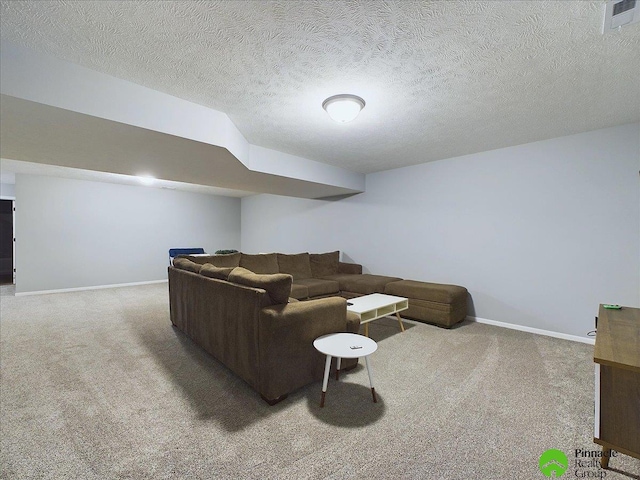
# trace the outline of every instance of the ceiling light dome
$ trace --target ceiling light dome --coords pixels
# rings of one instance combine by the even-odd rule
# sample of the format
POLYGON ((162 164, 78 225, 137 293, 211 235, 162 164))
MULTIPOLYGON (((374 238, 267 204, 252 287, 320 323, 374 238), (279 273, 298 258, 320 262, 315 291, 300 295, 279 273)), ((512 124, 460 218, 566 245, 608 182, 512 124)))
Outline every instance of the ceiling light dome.
POLYGON ((339 123, 346 123, 354 120, 365 106, 365 102, 361 97, 350 94, 340 94, 329 97, 323 102, 322 106, 333 120, 339 123))

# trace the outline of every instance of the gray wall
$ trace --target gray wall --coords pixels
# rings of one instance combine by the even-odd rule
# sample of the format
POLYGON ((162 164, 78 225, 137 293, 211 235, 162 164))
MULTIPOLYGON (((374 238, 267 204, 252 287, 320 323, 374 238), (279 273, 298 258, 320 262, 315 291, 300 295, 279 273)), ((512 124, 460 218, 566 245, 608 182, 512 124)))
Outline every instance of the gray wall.
POLYGON ((362 264, 372 273, 395 275, 405 278, 464 285, 470 290, 473 299, 471 316, 580 336, 593 328, 593 319, 599 303, 617 303, 640 307, 640 123, 622 126, 367 175, 366 193, 342 199, 306 200, 264 195, 242 198, 242 251, 279 251, 288 252, 341 250, 346 258, 362 264))
POLYGON ((18 174, 16 180, 16 292, 26 292, 151 281, 167 279, 168 249, 174 247, 204 247, 208 253, 219 249, 240 248, 240 199, 161 189, 18 174))

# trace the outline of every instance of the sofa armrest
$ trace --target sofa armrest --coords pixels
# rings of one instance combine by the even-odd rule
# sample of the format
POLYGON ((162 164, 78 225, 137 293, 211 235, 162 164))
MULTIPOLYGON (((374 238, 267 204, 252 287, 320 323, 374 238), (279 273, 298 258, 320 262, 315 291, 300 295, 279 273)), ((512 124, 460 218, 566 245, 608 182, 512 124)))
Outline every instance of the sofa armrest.
POLYGON ((361 322, 360 321, 360 317, 358 314, 348 311, 347 310, 347 315, 346 319, 347 323, 347 327, 346 332, 358 334, 360 327, 361 322))
POLYGON ((259 340, 262 359, 271 363, 275 358, 289 354, 300 348, 309 351, 309 347, 313 349, 312 343, 317 338, 328 333, 341 332, 346 332, 348 327, 346 305, 346 299, 339 297, 328 297, 319 299, 268 306, 261 309, 259 319, 259 340))
POLYGON ((339 297, 329 297, 320 299, 270 306, 261 309, 259 320, 259 391, 266 400, 274 400, 299 388, 322 378, 324 365, 324 356, 314 349, 313 341, 322 335, 338 332, 346 332, 354 328, 353 321, 347 322, 346 300, 339 297))
POLYGON ((362 274, 362 265, 358 264, 351 263, 339 262, 338 267, 338 274, 362 274))

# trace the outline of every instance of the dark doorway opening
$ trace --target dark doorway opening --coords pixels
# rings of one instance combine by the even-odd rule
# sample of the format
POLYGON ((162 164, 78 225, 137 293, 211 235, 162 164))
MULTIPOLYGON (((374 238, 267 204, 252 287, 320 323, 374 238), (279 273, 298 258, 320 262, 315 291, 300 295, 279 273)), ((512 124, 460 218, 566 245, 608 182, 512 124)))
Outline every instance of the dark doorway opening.
POLYGON ((13 204, 13 200, 0 200, 0 284, 12 284, 13 280, 14 264, 13 265, 14 253, 13 204))

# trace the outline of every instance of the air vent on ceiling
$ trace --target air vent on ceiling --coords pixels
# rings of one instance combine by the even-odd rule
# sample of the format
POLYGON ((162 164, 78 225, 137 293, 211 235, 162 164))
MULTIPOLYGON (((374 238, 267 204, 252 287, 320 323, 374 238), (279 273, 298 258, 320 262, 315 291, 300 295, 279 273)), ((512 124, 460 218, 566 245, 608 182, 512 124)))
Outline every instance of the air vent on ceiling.
POLYGON ((605 5, 605 13, 602 34, 616 30, 621 27, 633 24, 640 21, 640 4, 635 0, 610 0, 605 5))

